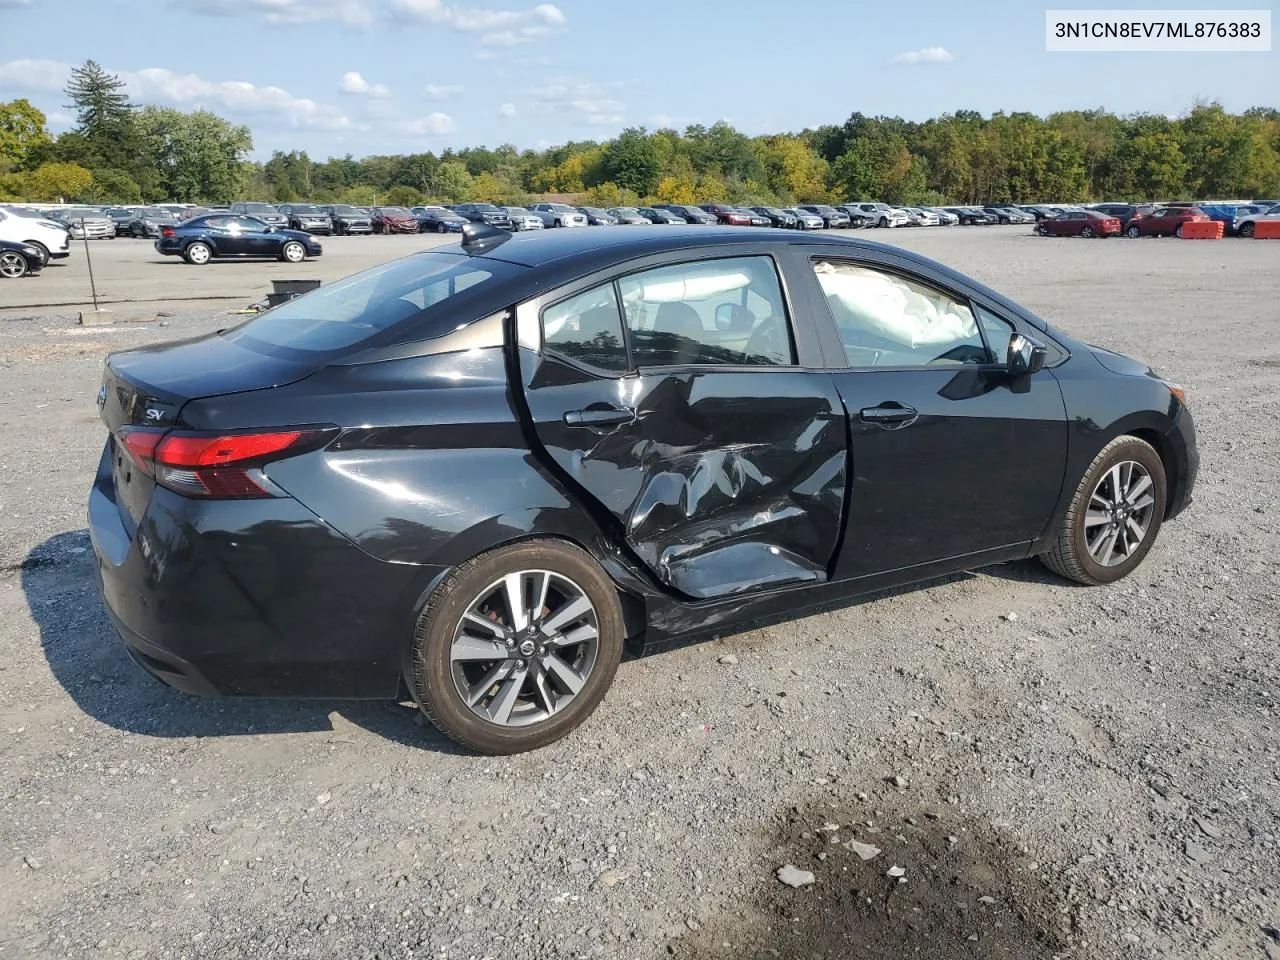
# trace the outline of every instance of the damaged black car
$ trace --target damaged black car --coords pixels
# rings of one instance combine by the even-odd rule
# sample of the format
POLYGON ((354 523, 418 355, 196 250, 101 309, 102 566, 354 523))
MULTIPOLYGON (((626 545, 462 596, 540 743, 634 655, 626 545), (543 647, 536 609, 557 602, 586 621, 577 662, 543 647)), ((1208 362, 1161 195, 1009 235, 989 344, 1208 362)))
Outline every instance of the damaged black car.
POLYGON ((1142 563, 1165 523, 1189 504, 1198 466, 1194 427, 1183 391, 1138 362, 1075 340, 991 289, 905 249, 822 235, 716 227, 520 233, 469 223, 460 242, 378 266, 201 339, 111 354, 98 400, 108 433, 88 507, 105 601, 117 630, 140 667, 178 689, 200 694, 396 698, 405 689, 444 733, 477 752, 512 753, 546 745, 579 726, 603 699, 628 644, 639 650, 969 568, 1036 555, 1061 576, 1086 584, 1112 583, 1142 563))

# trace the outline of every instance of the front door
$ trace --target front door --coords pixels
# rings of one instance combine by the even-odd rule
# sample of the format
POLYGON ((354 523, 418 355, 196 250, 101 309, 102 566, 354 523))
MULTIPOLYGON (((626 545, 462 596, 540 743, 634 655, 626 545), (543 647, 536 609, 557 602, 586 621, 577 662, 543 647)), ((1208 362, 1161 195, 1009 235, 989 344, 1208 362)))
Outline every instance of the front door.
POLYGON ((984 305, 887 264, 856 262, 824 253, 809 262, 842 343, 849 368, 834 375, 849 418, 853 472, 846 533, 835 574, 840 578, 870 575, 1029 543, 1041 534, 1059 499, 1067 445, 1065 409, 1058 383, 1049 369, 1028 377, 1010 377, 1003 362, 1015 324, 984 305))
POLYGON ((838 542, 847 476, 847 434, 842 405, 830 372, 799 366, 788 307, 771 256, 742 256, 688 261, 585 282, 517 310, 524 398, 543 453, 658 581, 693 599, 721 597, 789 583, 826 580, 838 542))

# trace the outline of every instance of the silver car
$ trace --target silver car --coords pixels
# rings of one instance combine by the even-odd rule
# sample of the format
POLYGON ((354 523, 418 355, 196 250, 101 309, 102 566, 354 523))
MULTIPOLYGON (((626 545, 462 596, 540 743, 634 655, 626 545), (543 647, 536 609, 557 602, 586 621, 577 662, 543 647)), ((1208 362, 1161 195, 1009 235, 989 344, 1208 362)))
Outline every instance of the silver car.
POLYGON ((97 208, 80 207, 78 208, 65 208, 49 211, 50 216, 66 224, 73 239, 114 239, 116 235, 116 222, 97 208))
POLYGON ((497 208, 507 215, 511 222, 511 229, 515 231, 538 230, 544 229, 544 222, 540 217, 524 207, 514 206, 502 206, 497 208))
POLYGON ((545 227, 588 227, 587 217, 574 208, 562 203, 543 202, 535 204, 530 208, 532 213, 539 217, 545 227))

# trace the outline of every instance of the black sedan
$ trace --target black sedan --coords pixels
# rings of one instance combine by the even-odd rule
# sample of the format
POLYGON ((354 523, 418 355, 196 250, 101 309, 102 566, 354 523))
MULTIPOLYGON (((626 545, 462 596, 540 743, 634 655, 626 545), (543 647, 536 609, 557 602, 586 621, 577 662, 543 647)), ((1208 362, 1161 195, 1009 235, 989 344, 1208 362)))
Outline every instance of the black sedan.
POLYGON ((334 228, 333 221, 330 215, 322 209, 316 206, 308 204, 280 204, 277 209, 287 220, 286 226, 290 229, 314 234, 331 235, 334 228))
POLYGON ((465 224, 469 222, 467 218, 443 206, 416 206, 411 209, 411 213, 416 217, 420 226, 420 232, 432 232, 439 233, 460 232, 465 224))
POLYGON ((161 254, 183 257, 190 264, 203 265, 216 258, 245 257, 282 260, 291 263, 299 263, 307 258, 322 255, 322 246, 307 232, 275 227, 253 217, 224 213, 194 218, 174 226, 165 226, 154 247, 161 254))
POLYGON ((795 214, 789 213, 781 208, 762 206, 748 208, 755 214, 768 220, 770 226, 785 228, 795 228, 799 226, 798 218, 795 214))
POLYGON ((365 210, 346 204, 320 205, 320 210, 329 215, 332 223, 334 235, 350 235, 355 234, 372 235, 372 223, 370 214, 365 210))
POLYGON ((637 212, 652 223, 662 225, 683 224, 687 222, 685 218, 670 210, 659 207, 640 207, 637 212))
MULTIPOLYGON (((136 238, 156 238, 160 237, 164 228, 176 225, 181 222, 175 215, 164 209, 153 207, 143 207, 135 210, 133 217, 129 222, 126 231, 129 236, 136 238)), ((117 223, 117 235, 121 232, 117 223)))
POLYGON ((89 498, 90 529, 109 615, 140 666, 176 688, 199 694, 395 698, 404 684, 427 716, 450 737, 479 752, 512 753, 552 743, 582 722, 605 696, 625 647, 663 643, 984 565, 1038 555, 1058 575, 1085 584, 1108 584, 1132 572, 1191 498, 1198 467, 1195 428, 1182 391, 1139 362, 1081 342, 980 283, 899 247, 801 233, 716 227, 519 233, 469 223, 460 244, 412 254, 316 290, 238 325, 198 339, 110 354, 98 399, 108 435, 89 498))
POLYGON ((717 223, 716 216, 695 205, 672 204, 658 204, 655 208, 666 210, 676 216, 680 217, 685 224, 708 225, 713 225, 717 223))
POLYGON ((38 248, 26 243, 4 240, 0 240, 0 279, 16 279, 37 273, 44 267, 46 262, 43 252, 38 248))

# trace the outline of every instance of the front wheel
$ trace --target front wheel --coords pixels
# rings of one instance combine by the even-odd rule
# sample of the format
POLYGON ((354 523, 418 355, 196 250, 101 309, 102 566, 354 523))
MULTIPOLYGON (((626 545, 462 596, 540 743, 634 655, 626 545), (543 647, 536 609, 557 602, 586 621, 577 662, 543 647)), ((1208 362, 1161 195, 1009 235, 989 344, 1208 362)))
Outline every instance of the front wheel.
POLYGON ((1131 225, 1126 230, 1127 237, 1132 238, 1139 238, 1141 234, 1140 228, 1136 225, 1131 225))
POLYGON ((495 550, 464 563, 433 592, 417 624, 405 677, 419 707, 446 736, 471 749, 486 754, 512 754, 542 747, 566 735, 595 710, 613 680, 623 649, 625 631, 618 596, 611 581, 587 553, 561 541, 533 541, 495 550))
POLYGON ((1252 223, 1246 223, 1241 225, 1238 232, 1239 236, 1246 238, 1253 238, 1255 231, 1255 225, 1252 223))
POLYGON ((300 263, 306 258, 306 250, 300 242, 296 241, 289 241, 283 247, 281 251, 281 258, 285 261, 291 263, 300 263))
POLYGON ((1035 233, 1038 235, 1043 237, 1048 236, 1048 228, 1041 224, 1038 224, 1035 228, 1035 233))
POLYGON ((443 222, 438 222, 435 229, 438 234, 445 234, 448 232, 449 228, 447 224, 443 222))
POLYGON ((208 263, 212 256, 212 250, 208 245, 199 241, 189 244, 184 253, 184 259, 189 263, 195 265, 203 265, 208 263))
POLYGON ((1165 509, 1167 492, 1165 471, 1159 455, 1149 444, 1133 436, 1121 436, 1111 441, 1097 455, 1080 482, 1058 532, 1056 544, 1040 558, 1047 567, 1062 576, 1089 585, 1109 584, 1129 574, 1140 564, 1150 550, 1160 530, 1165 509))
POLYGON ((1176 227, 1175 236, 1180 239, 1183 237, 1183 227, 1181 224, 1176 227))
POLYGON ((879 221, 879 228, 889 228, 889 223, 886 217, 882 217, 879 221))
POLYGON ((26 275, 30 269, 26 258, 16 251, 7 250, 0 253, 0 277, 8 279, 17 279, 26 275))
POLYGON ((31 240, 23 242, 37 249, 39 256, 40 264, 41 268, 47 266, 51 258, 49 249, 42 242, 31 240))

